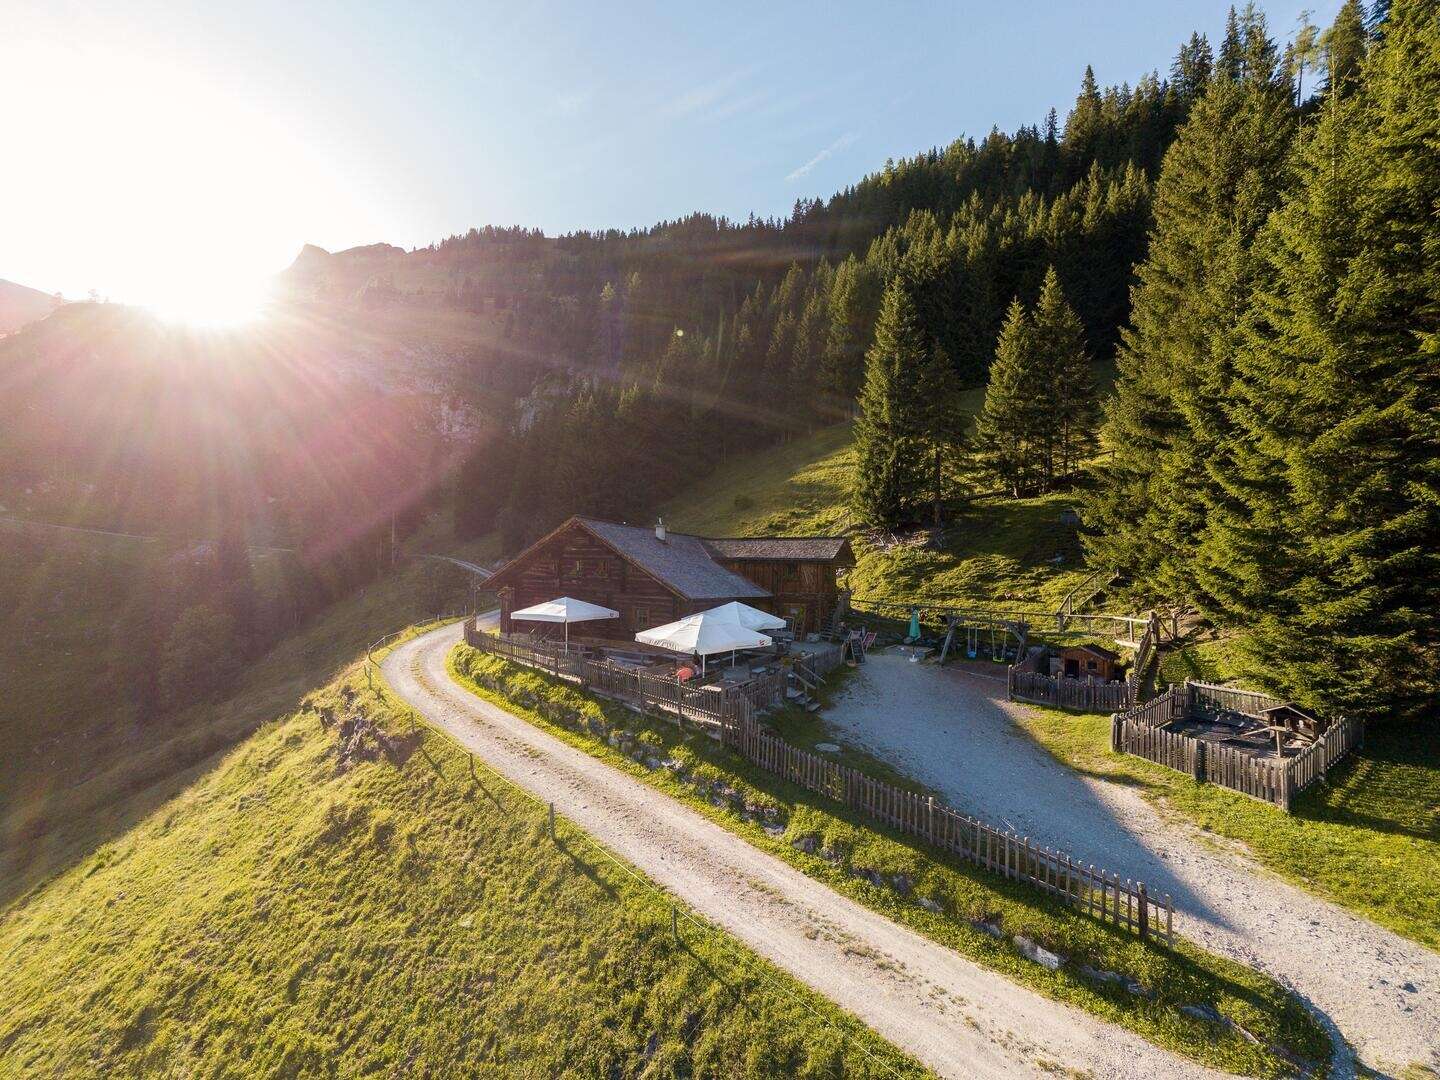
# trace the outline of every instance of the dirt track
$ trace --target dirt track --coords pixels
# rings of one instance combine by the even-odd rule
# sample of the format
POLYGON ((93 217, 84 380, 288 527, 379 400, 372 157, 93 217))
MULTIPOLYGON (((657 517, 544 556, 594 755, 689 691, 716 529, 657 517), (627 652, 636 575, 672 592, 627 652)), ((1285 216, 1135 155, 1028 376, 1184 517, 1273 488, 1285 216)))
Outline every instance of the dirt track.
POLYGON ((445 655, 460 636, 459 625, 434 631, 397 648, 382 663, 389 684, 433 723, 510 780, 555 804, 556 810, 709 920, 864 1021, 873 1029, 941 1075, 953 1077, 1052 1075, 1057 1064, 1099 1077, 1193 1077, 1218 1075, 1151 1045, 1136 1036, 1023 988, 830 890, 669 797, 452 684, 445 670, 445 655))

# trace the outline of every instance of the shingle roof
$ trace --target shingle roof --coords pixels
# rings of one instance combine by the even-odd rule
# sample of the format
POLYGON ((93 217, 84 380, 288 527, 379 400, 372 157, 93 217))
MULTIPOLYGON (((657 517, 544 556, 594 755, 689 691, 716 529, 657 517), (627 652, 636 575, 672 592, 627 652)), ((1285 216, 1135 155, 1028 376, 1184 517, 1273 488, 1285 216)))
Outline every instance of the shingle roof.
POLYGON ((717 557, 735 560, 833 561, 843 554, 849 554, 847 538, 843 537, 756 537, 752 538, 705 538, 703 542, 717 557))
POLYGON ((762 598, 770 596, 769 592, 718 564, 701 539, 687 534, 669 533, 665 542, 658 540, 652 529, 623 525, 591 518, 576 518, 588 529, 624 556, 687 598, 696 600, 762 598))

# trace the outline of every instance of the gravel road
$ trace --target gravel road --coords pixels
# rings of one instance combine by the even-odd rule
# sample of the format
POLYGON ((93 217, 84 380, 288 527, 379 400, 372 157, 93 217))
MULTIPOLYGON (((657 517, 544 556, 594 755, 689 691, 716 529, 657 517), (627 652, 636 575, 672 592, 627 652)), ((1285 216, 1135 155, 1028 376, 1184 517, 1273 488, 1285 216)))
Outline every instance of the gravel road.
POLYGON ((950 803, 1089 862, 1147 883, 1151 892, 1169 892, 1177 903, 1176 930, 1212 950, 1268 973, 1307 999, 1374 1069, 1400 1071, 1410 1063, 1425 1063, 1440 1073, 1440 955, 1301 890, 1265 870, 1235 845, 1225 849, 1175 814, 1163 815, 1130 786, 1087 777, 1057 762, 1015 722, 1010 711, 1025 708, 1005 701, 1005 678, 964 668, 911 663, 901 650, 873 653, 824 718, 839 737, 865 748, 946 796, 950 803))
POLYGON ((1135 1035, 1036 994, 847 899, 713 823, 690 808, 452 684, 444 668, 446 654, 461 634, 454 624, 397 647, 382 663, 389 684, 444 732, 515 783, 554 803, 557 811, 710 920, 860 1019, 940 1075, 965 1078, 1052 1074, 1057 1067, 1080 1070, 1094 1077, 1193 1077, 1218 1075, 1145 1042, 1135 1035))

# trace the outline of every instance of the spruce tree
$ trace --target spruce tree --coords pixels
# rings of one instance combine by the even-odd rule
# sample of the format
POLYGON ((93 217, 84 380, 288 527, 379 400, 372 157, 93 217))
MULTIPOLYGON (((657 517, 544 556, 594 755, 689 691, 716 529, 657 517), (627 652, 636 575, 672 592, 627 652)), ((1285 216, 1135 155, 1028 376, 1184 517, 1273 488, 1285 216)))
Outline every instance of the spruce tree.
POLYGON ((1218 497, 1211 470, 1222 470, 1230 441, 1225 403, 1240 324, 1258 267, 1253 239, 1285 190, 1293 114, 1289 81, 1279 73, 1275 48, 1266 35, 1263 19, 1249 6, 1241 18, 1233 14, 1214 74, 1166 157, 1155 191, 1155 222, 1149 254, 1138 270, 1130 325, 1123 334, 1116 391, 1108 406, 1101 438, 1113 455, 1099 490, 1088 499, 1089 521, 1099 529, 1086 541, 1095 562, 1128 570, 1151 594, 1205 602, 1191 571, 1191 558, 1208 509, 1218 497))
POLYGON ((998 341, 982 408, 976 420, 975 449, 977 460, 986 476, 1003 485, 1017 498, 1037 488, 1043 480, 1044 441, 1049 422, 1049 403, 1033 325, 1018 297, 1009 307, 998 341))
MULTIPOLYGON (((1200 556, 1208 588, 1246 630, 1243 639, 1253 679, 1324 713, 1374 716, 1421 715, 1440 694, 1440 328, 1440 266, 1435 208, 1440 205, 1440 113, 1440 5, 1433 0, 1396 0, 1383 42, 1376 46, 1350 99, 1327 103, 1297 162, 1301 186, 1266 229, 1267 283, 1257 291, 1238 365, 1234 410, 1244 452, 1230 488, 1231 510, 1212 519, 1200 556)), ((1343 66, 1330 84, 1343 87, 1343 66)))
POLYGON ((1094 449, 1097 406, 1096 393, 1082 324, 1066 299, 1055 270, 1052 265, 1047 270, 1033 316, 1033 339, 1040 356, 1037 365, 1042 383, 1049 391, 1049 423, 1045 429, 1047 450, 1046 471, 1049 483, 1058 475, 1067 475, 1077 467, 1080 460, 1094 449))
POLYGON ((858 517, 868 525, 893 530, 905 522, 925 482, 913 454, 917 426, 915 390, 915 378, 933 349, 908 282, 897 274, 885 290, 875 328, 875 336, 866 358, 865 379, 859 398, 859 413, 855 426, 856 479, 853 507, 858 517))

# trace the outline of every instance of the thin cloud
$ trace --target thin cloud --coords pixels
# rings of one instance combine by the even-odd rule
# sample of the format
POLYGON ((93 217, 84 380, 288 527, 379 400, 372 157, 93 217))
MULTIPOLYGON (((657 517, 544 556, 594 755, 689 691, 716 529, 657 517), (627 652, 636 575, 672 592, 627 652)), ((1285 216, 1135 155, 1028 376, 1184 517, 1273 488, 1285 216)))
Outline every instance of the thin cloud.
POLYGON ((788 182, 793 182, 802 178, 827 159, 856 142, 859 138, 859 133, 852 131, 844 134, 819 152, 807 162, 788 174, 784 179, 788 182))
POLYGON ((669 116, 686 116, 721 105, 731 92, 752 74, 753 69, 744 69, 735 71, 704 84, 693 87, 677 97, 662 109, 663 114, 669 116))

